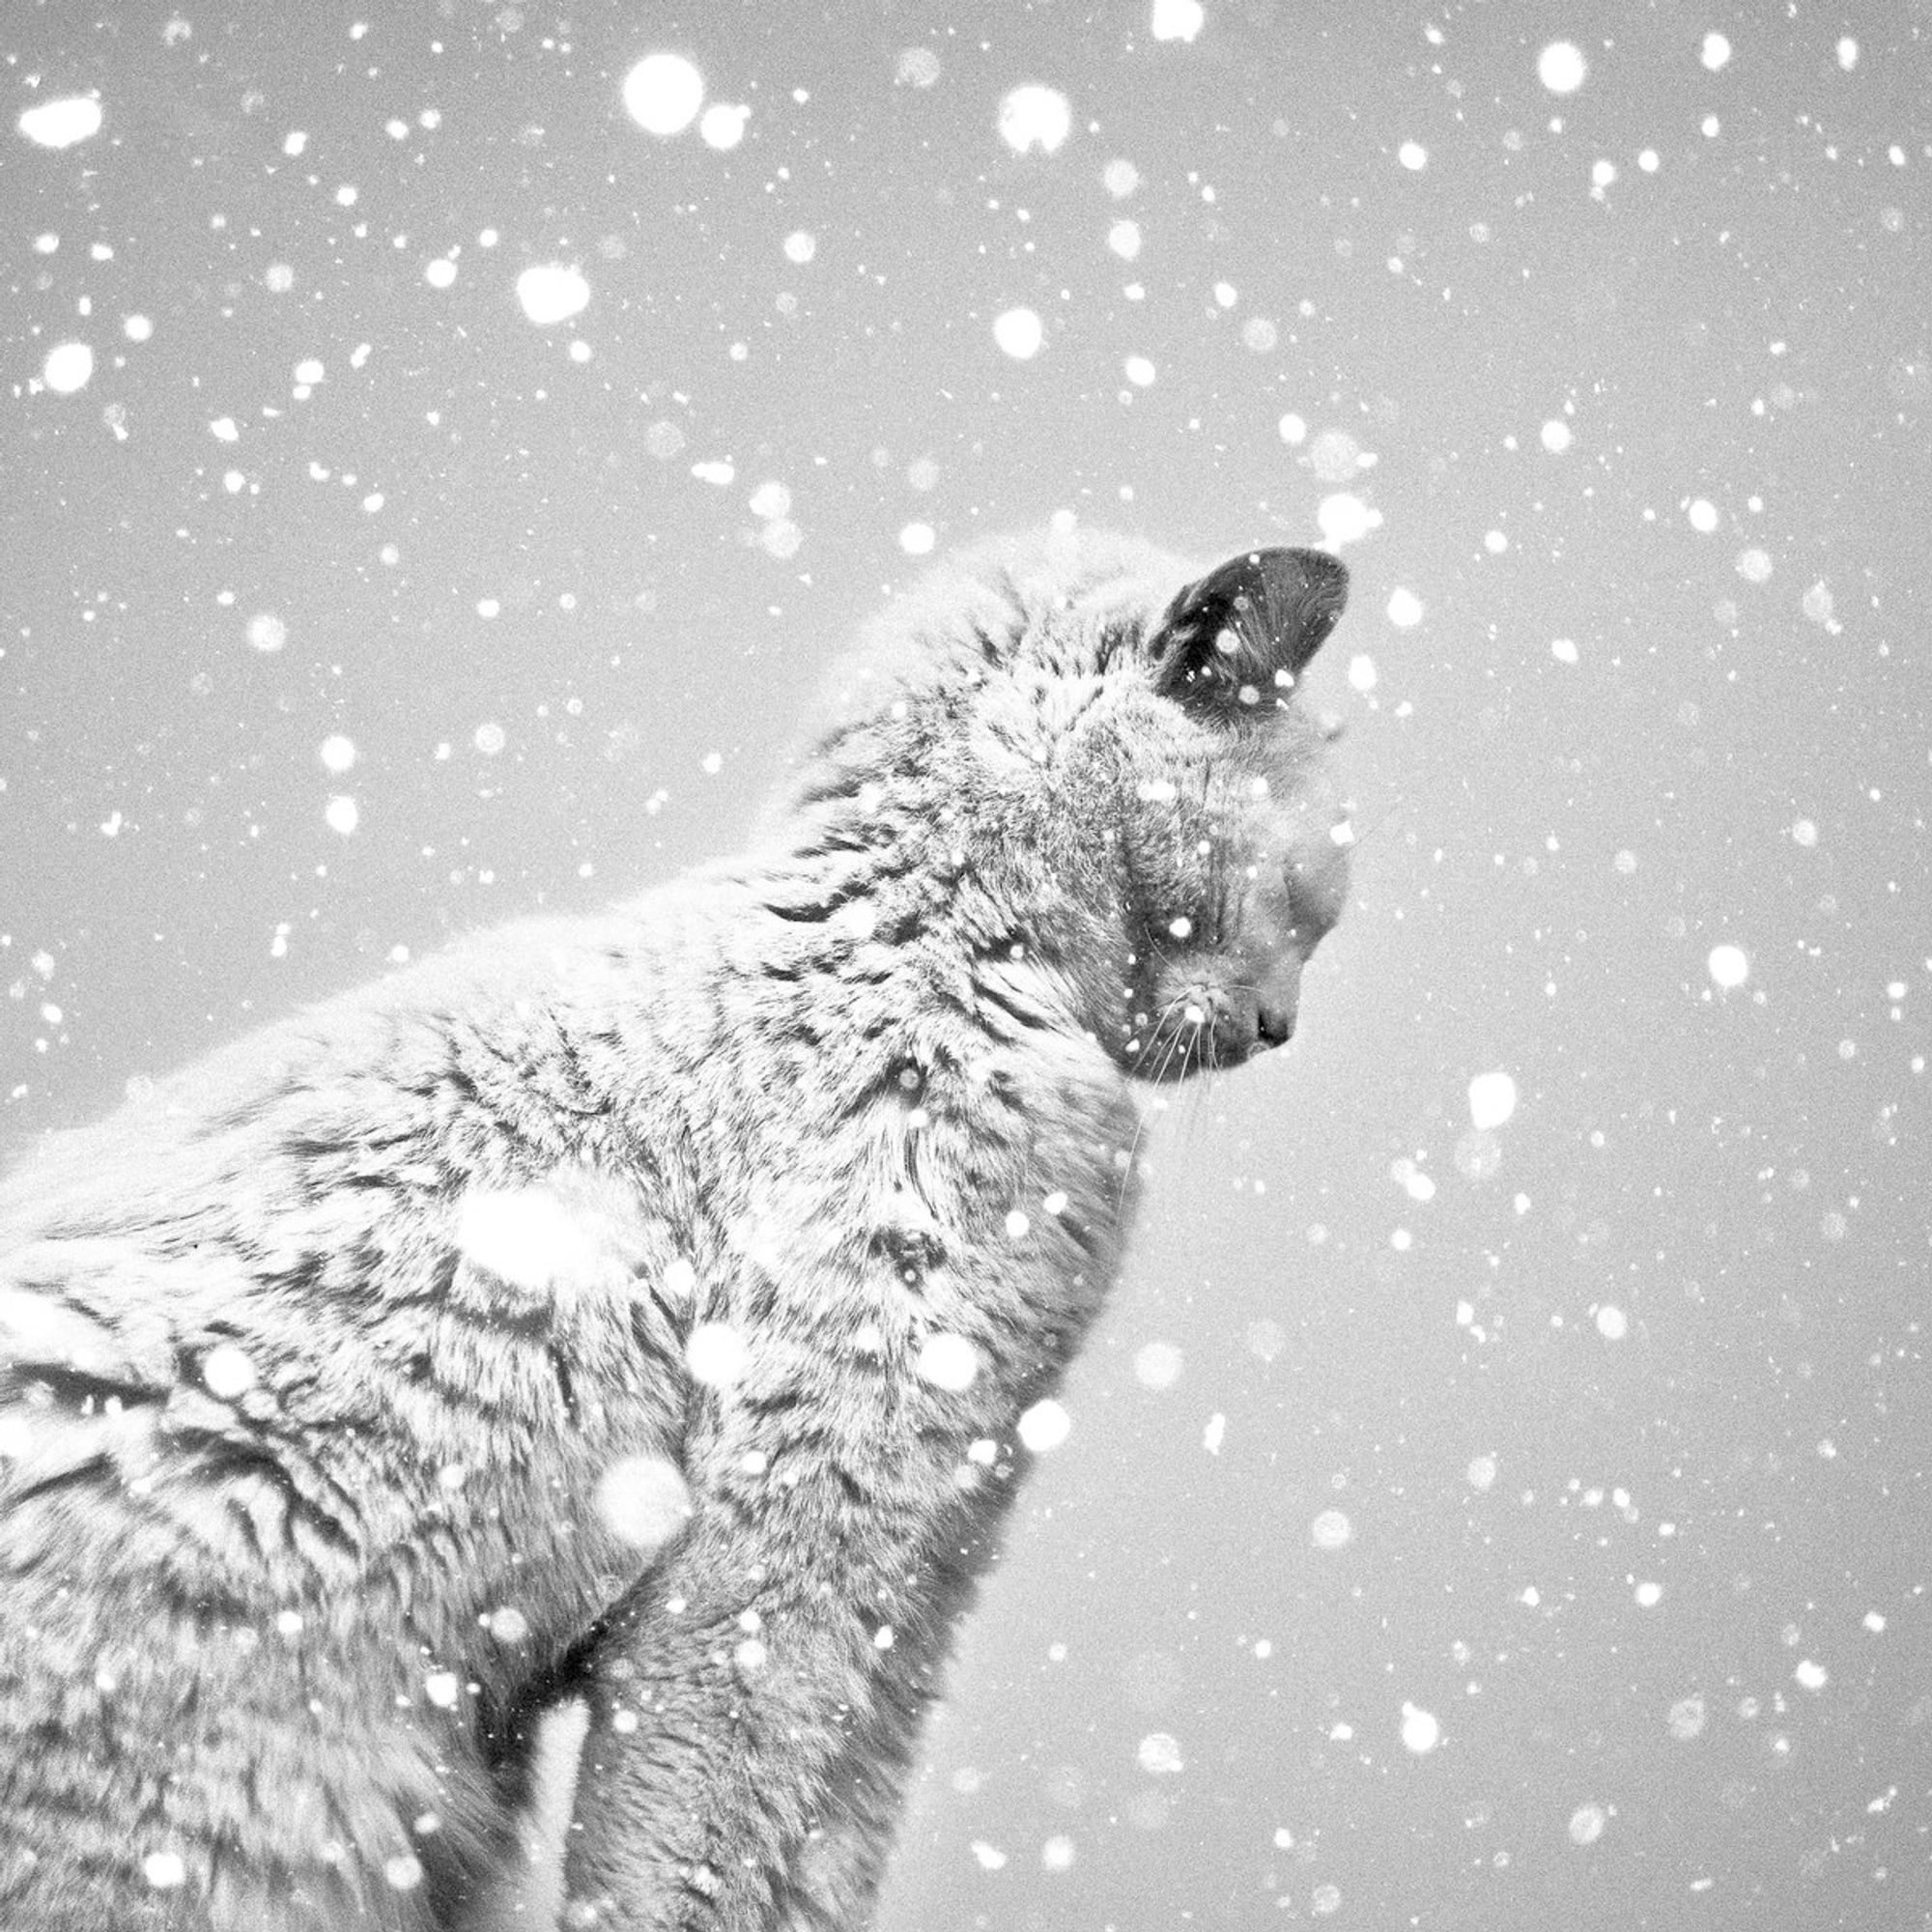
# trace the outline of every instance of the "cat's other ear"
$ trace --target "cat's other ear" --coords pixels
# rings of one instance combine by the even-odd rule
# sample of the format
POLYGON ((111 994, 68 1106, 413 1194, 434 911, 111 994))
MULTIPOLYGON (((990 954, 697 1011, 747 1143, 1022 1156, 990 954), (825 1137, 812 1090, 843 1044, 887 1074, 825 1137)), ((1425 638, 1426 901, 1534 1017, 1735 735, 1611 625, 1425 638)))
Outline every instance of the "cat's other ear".
POLYGON ((1273 711, 1334 626, 1347 601, 1348 572, 1337 559, 1321 552, 1286 548, 1250 551, 1232 558, 1181 591, 1169 606, 1149 642, 1157 690, 1193 711, 1219 716, 1273 711))

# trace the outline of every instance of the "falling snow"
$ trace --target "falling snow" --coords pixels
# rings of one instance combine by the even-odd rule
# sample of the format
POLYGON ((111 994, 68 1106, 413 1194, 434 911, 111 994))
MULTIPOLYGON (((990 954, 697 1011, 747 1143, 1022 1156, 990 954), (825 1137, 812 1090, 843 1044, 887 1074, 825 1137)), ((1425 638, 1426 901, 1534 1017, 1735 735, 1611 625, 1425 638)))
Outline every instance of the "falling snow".
POLYGON ((516 296, 528 321, 540 327, 551 327, 579 315, 590 303, 591 288, 580 270, 573 266, 554 263, 531 266, 521 272, 516 281, 516 296))
POLYGON ((1017 154, 1025 155, 1037 150, 1044 155, 1056 154, 1065 143, 1071 128, 1071 110, 1065 96, 1054 88, 1031 82, 1009 91, 999 106, 998 128, 1001 138, 1017 154))
POLYGON ((1017 360, 1029 360, 1038 353, 1043 343, 1043 326, 1037 313, 1028 307, 1015 307, 1004 311, 995 317, 992 327, 995 342, 1004 353, 1017 360))
MULTIPOLYGON (((1547 15, 1523 31, 1198 0, 1130 0, 1118 10, 1028 9, 992 28, 827 13, 789 67, 697 13, 619 33, 508 4, 421 24, 285 9, 270 74, 191 9, 78 48, 46 9, 15 10, 12 597, 2 791, 18 828, 0 941, 10 1146, 119 1102, 166 1109, 164 1070, 303 1000, 432 955, 440 934, 594 910, 738 842, 854 626, 931 560, 1003 526, 1122 526, 1182 550, 1276 541, 1346 555, 1352 603, 1300 688, 1340 733, 1338 794, 1281 836, 1355 848, 1340 926, 1304 964, 1296 1040, 1249 1068, 1151 1096, 1117 1149, 1147 1187, 1135 1257, 1072 1377, 1053 1383, 940 1287, 955 1260, 849 1337, 867 1378, 895 1375, 951 1497, 1017 1500, 1001 1548, 1006 1604, 920 1753, 932 1813, 895 1862, 901 1923, 1066 1921, 1071 1883, 1159 1922, 1428 1919, 1496 1928, 1725 1911, 1780 1860, 1828 1920, 1906 1897, 1911 1789, 1860 1758, 1858 1711, 1914 1712, 1923 1481, 1922 1165, 1931 1064, 1923 640, 1913 623, 1932 376, 1911 13, 1547 15)), ((688 1401, 735 1430, 782 1378, 741 1269, 803 1267, 807 1238, 615 1232, 569 1162, 546 1179, 444 1194, 431 1235, 467 1303, 567 1321, 609 1295, 661 1320, 688 1401)), ((673 1439, 599 1436, 558 1513, 613 1580, 671 1550, 698 1503, 673 1439)), ((401 1719, 426 1742, 471 1726, 481 1679, 533 1667, 555 1613, 536 1576, 395 1676, 401 1719)), ((1003 1280, 1111 1237, 1084 1179, 1003 1174, 988 1211, 1003 1280)), ((287 1369, 256 1338, 183 1331, 179 1401, 252 1428, 287 1369)), ((204 1852, 156 1830, 128 1853, 157 1912, 193 1912, 204 1852)), ((731 1605, 715 1655, 734 1694, 790 1669, 781 1615, 742 1628, 731 1605)), ((784 1505, 797 1460, 749 1432, 720 1453, 737 1501, 784 1505)), ((867 1672, 923 1665, 919 1619, 868 1601, 853 1630, 867 1672)), ((230 1634, 289 1669, 331 1613, 303 1598, 230 1634)), ((431 1889, 435 1819, 365 1860, 365 1893, 431 1889)), ((925 1094, 893 1100, 878 1171, 930 1176, 925 1094)), ((1192 900, 1147 909, 1162 952, 1204 947, 1218 912, 1192 900)), ((477 1504, 483 1445, 435 1472, 436 1509, 477 1504)), ((1170 774, 1130 799, 1150 827, 1200 805, 1170 774)), ((47 1450, 38 1411, 0 1416, 8 1463, 47 1450)), ((845 910, 827 936, 883 954, 890 924, 845 910)))
POLYGON ((16 123, 19 132, 34 144, 49 150, 63 150, 92 138, 100 128, 104 118, 100 101, 90 97, 68 97, 41 102, 22 111, 16 123))
POLYGON ((697 116, 704 95, 704 81, 697 68, 678 53, 659 52, 645 56, 630 69, 622 83, 623 106, 639 128, 659 137, 669 137, 684 131, 697 116))

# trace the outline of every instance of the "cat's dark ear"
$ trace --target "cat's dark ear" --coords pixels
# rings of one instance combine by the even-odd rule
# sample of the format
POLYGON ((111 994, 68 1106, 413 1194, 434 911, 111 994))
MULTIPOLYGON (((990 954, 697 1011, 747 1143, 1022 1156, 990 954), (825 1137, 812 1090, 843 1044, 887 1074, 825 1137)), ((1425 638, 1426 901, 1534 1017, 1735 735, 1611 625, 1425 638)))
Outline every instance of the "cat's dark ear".
POLYGON ((1149 642, 1157 689, 1191 710, 1220 715, 1272 711, 1278 698, 1285 696, 1338 619, 1347 601, 1348 571, 1337 559, 1321 552, 1287 548, 1250 551, 1234 557, 1182 590, 1169 607, 1149 642))

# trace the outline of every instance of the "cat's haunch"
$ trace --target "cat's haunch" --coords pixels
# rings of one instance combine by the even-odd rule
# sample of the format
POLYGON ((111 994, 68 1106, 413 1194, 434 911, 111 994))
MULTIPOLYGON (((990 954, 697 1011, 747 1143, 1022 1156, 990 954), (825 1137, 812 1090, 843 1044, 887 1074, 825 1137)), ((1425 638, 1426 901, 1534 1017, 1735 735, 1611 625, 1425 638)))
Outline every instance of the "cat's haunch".
POLYGON ((98 1126, 54 1138, 0 1192, 0 1923, 46 1932, 428 1932, 551 1920, 525 1852, 547 1711, 587 1710, 563 1870, 563 1925, 656 1932, 856 1932, 867 1922, 923 1713, 1025 1462, 1020 1420, 1054 1390, 1117 1271, 1132 1202, 1138 1086, 1241 1063, 1293 1034, 1302 967, 1345 902, 1348 832, 1323 733, 1295 701, 1298 676, 1342 611, 1347 574, 1321 552, 1259 548, 1202 571, 1128 539, 1078 532, 987 546, 942 566, 880 618, 837 678, 829 724, 771 812, 758 849, 599 916, 491 931, 192 1065, 98 1126))

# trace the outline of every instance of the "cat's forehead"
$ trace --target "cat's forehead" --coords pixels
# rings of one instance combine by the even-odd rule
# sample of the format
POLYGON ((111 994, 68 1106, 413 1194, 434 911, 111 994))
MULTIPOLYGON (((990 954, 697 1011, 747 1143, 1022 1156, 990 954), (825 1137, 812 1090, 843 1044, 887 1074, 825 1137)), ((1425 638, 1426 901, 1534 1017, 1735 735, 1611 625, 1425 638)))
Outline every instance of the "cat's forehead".
POLYGON ((1199 564, 1145 543, 1110 532, 1074 529, 998 540, 963 554, 959 564, 977 579, 980 589, 1005 606, 1011 661, 1073 674, 1105 668, 1105 656, 1125 632, 1137 634, 1155 621, 1179 590, 1199 573, 1199 564))

